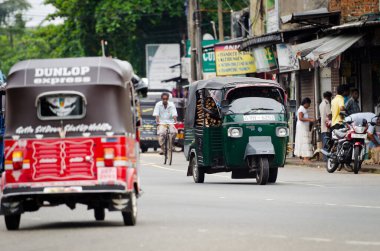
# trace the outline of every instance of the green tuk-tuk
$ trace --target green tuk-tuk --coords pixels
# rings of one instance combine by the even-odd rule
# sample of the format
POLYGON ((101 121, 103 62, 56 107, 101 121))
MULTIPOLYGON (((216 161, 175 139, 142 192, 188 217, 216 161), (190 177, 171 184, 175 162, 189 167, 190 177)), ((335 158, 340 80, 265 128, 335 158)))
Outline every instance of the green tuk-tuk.
POLYGON ((232 179, 256 178, 258 184, 262 185, 276 182, 279 167, 283 167, 285 163, 287 142, 289 136, 287 107, 286 101, 287 97, 283 88, 274 81, 252 78, 229 77, 225 78, 216 78, 195 82, 190 86, 188 104, 185 119, 185 155, 189 163, 187 175, 193 176, 195 183, 204 183, 205 173, 232 172, 232 179))

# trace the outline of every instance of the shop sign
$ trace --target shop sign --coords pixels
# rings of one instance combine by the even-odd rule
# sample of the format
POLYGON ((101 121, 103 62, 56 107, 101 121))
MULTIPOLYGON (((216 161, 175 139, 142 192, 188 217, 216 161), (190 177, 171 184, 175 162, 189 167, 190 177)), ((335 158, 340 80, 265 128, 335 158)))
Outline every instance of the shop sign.
POLYGON ((266 32, 268 33, 275 32, 279 30, 279 9, 278 0, 266 0, 266 32))
POLYGON ((297 58, 295 53, 292 48, 289 44, 277 44, 276 47, 277 54, 278 60, 279 71, 282 72, 286 72, 299 70, 300 66, 299 67, 299 62, 297 58))
POLYGON ((262 46, 253 49, 253 53, 255 60, 256 68, 256 72, 260 73, 261 72, 269 72, 277 69, 277 63, 274 52, 273 51, 271 46, 262 46))
POLYGON ((217 76, 224 76, 239 75, 256 72, 255 62, 254 58, 251 53, 252 52, 246 51, 239 51, 240 43, 231 43, 233 44, 217 45, 215 46, 215 50, 216 68, 217 76))
MULTIPOLYGON (((203 58, 202 63, 203 73, 216 73, 215 56, 214 49, 212 48, 205 48, 203 47, 208 47, 215 44, 219 42, 218 40, 203 40, 202 43, 203 52, 202 53, 203 58)), ((186 47, 186 57, 190 58, 191 56, 191 48, 190 44, 191 44, 189 40, 187 40, 186 47)))

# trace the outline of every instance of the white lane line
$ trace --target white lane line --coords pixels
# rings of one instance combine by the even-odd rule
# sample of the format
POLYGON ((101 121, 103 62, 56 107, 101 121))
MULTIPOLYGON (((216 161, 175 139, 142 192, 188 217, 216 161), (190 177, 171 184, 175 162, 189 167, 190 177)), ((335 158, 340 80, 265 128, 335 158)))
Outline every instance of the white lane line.
POLYGON ((327 186, 317 184, 307 183, 297 182, 293 182, 279 181, 279 183, 289 184, 298 185, 303 185, 316 187, 327 188, 327 186))
POLYGON ((41 221, 42 219, 38 217, 25 217, 26 220, 37 221, 41 221))
POLYGON ((266 237, 272 238, 285 239, 289 238, 285 235, 279 235, 281 234, 277 235, 269 235, 266 237))
POLYGON ((322 242, 332 242, 332 240, 327 238, 310 237, 302 237, 301 240, 307 241, 322 242))
POLYGON ((352 205, 344 205, 345 207, 360 208, 375 209, 380 209, 380 206, 376 206, 364 205, 354 205, 350 204, 352 205))
POLYGON ((346 244, 353 245, 371 246, 380 246, 380 242, 376 242, 362 241, 357 241, 353 240, 355 241, 345 241, 346 244))
POLYGON ((179 172, 183 173, 185 172, 184 170, 180 170, 178 169, 172 168, 161 166, 154 164, 143 164, 143 165, 151 167, 153 167, 169 171, 175 172, 179 172))

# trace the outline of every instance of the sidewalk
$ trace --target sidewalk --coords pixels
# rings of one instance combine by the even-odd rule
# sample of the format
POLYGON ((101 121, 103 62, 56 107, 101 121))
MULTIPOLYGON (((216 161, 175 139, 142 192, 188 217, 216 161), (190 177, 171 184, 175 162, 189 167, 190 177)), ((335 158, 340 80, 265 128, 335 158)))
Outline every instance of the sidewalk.
MULTIPOLYGON (((321 168, 325 169, 326 167, 326 162, 320 161, 312 161, 312 163, 305 165, 303 164, 301 159, 294 157, 292 158, 287 158, 286 161, 286 165, 292 165, 308 167, 315 168, 321 168)), ((371 165, 363 163, 361 170, 360 169, 361 172, 376 173, 380 174, 380 165, 371 165)))

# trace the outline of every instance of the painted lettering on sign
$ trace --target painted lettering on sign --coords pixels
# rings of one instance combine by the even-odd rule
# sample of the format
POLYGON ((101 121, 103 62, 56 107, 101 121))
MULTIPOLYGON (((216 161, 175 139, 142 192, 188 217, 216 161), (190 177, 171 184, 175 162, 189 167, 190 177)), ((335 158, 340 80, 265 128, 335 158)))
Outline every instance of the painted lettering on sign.
MULTIPOLYGON (((70 124, 68 124, 64 126, 63 131, 68 132, 103 132, 112 131, 112 127, 110 124, 106 123, 94 123, 89 125, 83 124, 76 125, 70 124)), ((15 132, 17 133, 15 134, 40 134, 55 133, 59 133, 61 130, 61 128, 48 125, 44 125, 46 126, 39 126, 35 127, 35 128, 31 126, 23 127, 22 126, 17 128, 15 132)))
POLYGON ((91 77, 86 75, 90 72, 90 67, 86 66, 80 67, 68 67, 46 68, 36 68, 34 76, 34 84, 49 84, 51 85, 67 83, 67 84, 76 83, 86 83, 91 82, 91 77))

